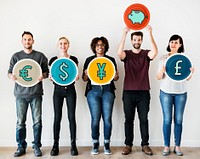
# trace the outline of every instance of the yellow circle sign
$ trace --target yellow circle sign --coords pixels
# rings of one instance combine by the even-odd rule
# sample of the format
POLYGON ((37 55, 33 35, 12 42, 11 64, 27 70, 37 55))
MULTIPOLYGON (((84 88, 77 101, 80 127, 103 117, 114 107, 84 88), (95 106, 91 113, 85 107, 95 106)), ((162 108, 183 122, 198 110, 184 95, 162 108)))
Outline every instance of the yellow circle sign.
POLYGON ((103 57, 99 57, 94 59, 89 63, 87 71, 88 76, 92 83, 92 84, 101 85, 105 85, 110 83, 113 79, 115 75, 115 67, 112 61, 107 58, 103 57))

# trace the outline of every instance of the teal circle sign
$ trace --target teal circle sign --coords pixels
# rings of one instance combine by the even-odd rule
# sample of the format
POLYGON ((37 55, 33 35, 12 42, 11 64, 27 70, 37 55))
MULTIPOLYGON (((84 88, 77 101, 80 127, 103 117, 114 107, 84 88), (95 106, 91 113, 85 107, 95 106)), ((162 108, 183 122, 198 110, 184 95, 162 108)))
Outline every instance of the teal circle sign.
POLYGON ((59 58, 53 62, 50 69, 50 73, 53 81, 57 84, 63 86, 65 86, 69 85, 75 81, 78 74, 78 69, 76 64, 73 60, 66 58, 59 58))
POLYGON ((180 82, 186 80, 191 74, 190 68, 192 67, 192 64, 189 58, 186 56, 182 54, 178 53, 177 53, 173 55, 168 58, 165 65, 166 69, 166 75, 171 79, 175 81, 180 82))

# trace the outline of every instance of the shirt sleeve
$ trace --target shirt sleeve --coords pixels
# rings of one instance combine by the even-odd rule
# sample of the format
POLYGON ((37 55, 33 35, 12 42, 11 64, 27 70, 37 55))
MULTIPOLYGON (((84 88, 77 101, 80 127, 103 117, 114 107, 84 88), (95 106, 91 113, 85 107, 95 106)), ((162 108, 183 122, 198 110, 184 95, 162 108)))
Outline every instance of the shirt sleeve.
POLYGON ((43 59, 41 65, 42 73, 49 73, 48 62, 48 60, 46 56, 43 56, 43 59))

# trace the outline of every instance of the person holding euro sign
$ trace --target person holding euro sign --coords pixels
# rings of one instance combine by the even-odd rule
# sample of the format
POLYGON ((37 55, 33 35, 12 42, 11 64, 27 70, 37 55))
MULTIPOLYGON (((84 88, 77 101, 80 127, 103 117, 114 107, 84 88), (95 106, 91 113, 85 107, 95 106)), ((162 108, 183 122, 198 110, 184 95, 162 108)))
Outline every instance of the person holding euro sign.
POLYGON ((42 80, 48 77, 48 71, 49 73, 48 64, 48 60, 44 54, 35 50, 33 50, 32 46, 34 43, 34 41, 32 33, 25 31, 22 35, 22 42, 24 49, 14 54, 11 59, 9 68, 8 73, 9 78, 15 82, 14 94, 16 98, 17 123, 16 126, 16 140, 18 144, 18 150, 14 153, 14 157, 18 157, 24 155, 26 152, 27 145, 26 138, 26 123, 27 113, 29 105, 30 105, 32 115, 33 123, 33 133, 34 137, 33 146, 34 152, 36 157, 42 156, 42 151, 41 153, 40 147, 42 146, 41 142, 42 126, 42 101, 43 89, 42 80), (30 59, 38 63, 41 68, 41 75, 40 74, 39 71, 35 71, 32 75, 40 75, 37 80, 38 82, 34 85, 30 87, 22 86, 17 82, 20 78, 24 80, 29 81, 33 78, 29 72, 31 72, 35 69, 27 63, 23 63, 23 69, 16 71, 19 73, 15 75, 14 72, 16 72, 14 68, 17 64, 19 62, 26 59, 30 59))
MULTIPOLYGON (((190 80, 192 76, 188 76, 185 80, 179 81, 174 80, 170 78, 167 74, 168 71, 174 71, 180 78, 180 71, 181 67, 180 65, 181 60, 177 61, 175 65, 169 68, 169 69, 171 69, 166 71, 167 63, 165 66, 165 64, 168 59, 176 54, 184 55, 184 46, 182 37, 178 35, 174 35, 170 37, 169 42, 167 48, 168 53, 164 55, 160 58, 157 76, 157 80, 161 80, 160 89, 160 102, 162 107, 163 119, 163 128, 164 144, 165 146, 163 152, 162 150, 162 155, 165 156, 169 155, 171 152, 170 148, 170 144, 171 128, 172 118, 174 118, 174 136, 175 140, 174 153, 179 156, 183 156, 183 153, 180 148, 181 141, 182 129, 183 116, 186 103, 187 99, 187 90, 186 85, 188 80, 190 80)), ((187 69, 191 72, 191 75, 194 71, 193 67, 187 69)))

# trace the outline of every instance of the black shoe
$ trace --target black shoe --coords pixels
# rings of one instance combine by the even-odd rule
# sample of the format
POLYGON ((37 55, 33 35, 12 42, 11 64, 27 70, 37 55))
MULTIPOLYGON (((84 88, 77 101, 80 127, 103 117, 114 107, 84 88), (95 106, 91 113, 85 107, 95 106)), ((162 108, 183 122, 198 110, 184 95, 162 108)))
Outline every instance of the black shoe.
POLYGON ((58 144, 54 144, 54 145, 51 151, 50 155, 53 156, 57 156, 59 153, 59 148, 58 144))
POLYGON ((78 155, 78 151, 76 146, 72 146, 71 149, 71 155, 73 156, 77 156, 78 155))
POLYGON ((78 151, 76 145, 76 141, 72 139, 71 142, 71 155, 73 156, 77 156, 78 155, 78 151))
POLYGON ((36 157, 38 157, 42 156, 42 151, 41 153, 40 147, 39 147, 35 145, 32 147, 34 149, 34 153, 36 157))
POLYGON ((14 157, 19 157, 25 154, 26 152, 27 151, 23 148, 21 147, 20 146, 14 154, 14 157))

